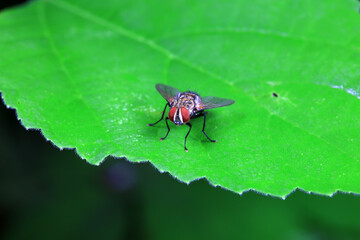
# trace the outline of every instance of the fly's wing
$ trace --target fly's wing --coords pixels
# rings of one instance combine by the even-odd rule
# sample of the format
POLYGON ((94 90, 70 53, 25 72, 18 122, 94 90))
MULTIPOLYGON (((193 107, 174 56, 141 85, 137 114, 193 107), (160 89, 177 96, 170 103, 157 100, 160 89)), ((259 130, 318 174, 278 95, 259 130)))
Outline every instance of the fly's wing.
POLYGON ((220 98, 216 97, 208 96, 207 97, 203 97, 201 98, 200 109, 198 110, 201 110, 215 108, 227 106, 232 104, 236 101, 229 99, 220 98))
POLYGON ((174 98, 180 91, 177 89, 166 85, 160 84, 156 84, 156 88, 159 93, 170 103, 173 102, 174 98))

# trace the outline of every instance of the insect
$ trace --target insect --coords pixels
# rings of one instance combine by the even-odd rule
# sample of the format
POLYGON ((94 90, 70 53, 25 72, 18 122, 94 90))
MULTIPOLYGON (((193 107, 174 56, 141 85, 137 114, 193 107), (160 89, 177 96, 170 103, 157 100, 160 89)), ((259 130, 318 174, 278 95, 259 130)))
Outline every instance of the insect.
POLYGON ((212 140, 205 132, 206 116, 206 112, 203 110, 214 108, 222 107, 230 105, 234 103, 234 100, 226 99, 215 97, 209 96, 205 97, 201 97, 195 92, 188 91, 184 92, 180 92, 178 89, 165 85, 161 84, 157 84, 156 87, 157 90, 163 97, 167 102, 163 111, 160 119, 156 122, 152 124, 148 124, 148 126, 153 126, 163 120, 166 109, 169 105, 170 109, 168 116, 165 119, 168 130, 164 138, 160 138, 160 141, 165 140, 168 135, 170 131, 168 120, 179 126, 185 124, 189 126, 189 130, 185 137, 184 147, 186 152, 188 152, 186 145, 186 141, 189 134, 192 128, 190 121, 192 119, 200 117, 204 117, 203 127, 202 131, 209 141, 216 142, 216 140, 212 140))

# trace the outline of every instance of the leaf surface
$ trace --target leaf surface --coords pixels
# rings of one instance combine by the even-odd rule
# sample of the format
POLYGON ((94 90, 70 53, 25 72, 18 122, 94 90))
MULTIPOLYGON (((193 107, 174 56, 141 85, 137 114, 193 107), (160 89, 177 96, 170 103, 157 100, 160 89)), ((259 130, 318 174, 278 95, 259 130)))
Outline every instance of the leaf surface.
POLYGON ((180 180, 186 182, 205 177, 212 183, 239 193, 249 189, 283 197, 296 188, 329 195, 338 190, 360 193, 360 99, 360 19, 357 0, 338 0, 331 2, 306 0, 302 1, 280 0, 270 2, 245 0, 214 1, 121 1, 111 0, 104 2, 77 0, 37 0, 26 6, 0 14, 0 90, 7 105, 16 109, 24 127, 41 129, 45 137, 61 148, 76 148, 79 155, 92 164, 99 164, 107 155, 124 156, 131 161, 149 161, 161 171, 167 171, 180 180), (160 119, 165 101, 155 89, 155 83, 167 84, 183 91, 190 90, 196 91, 202 96, 212 96, 234 99, 235 105, 208 111, 206 126, 207 135, 219 141, 215 144, 208 141, 201 131, 202 119, 193 119, 193 129, 188 138, 188 154, 183 150, 183 143, 188 127, 171 125, 171 131, 166 141, 158 141, 167 132, 164 121, 153 128, 145 126, 160 119))

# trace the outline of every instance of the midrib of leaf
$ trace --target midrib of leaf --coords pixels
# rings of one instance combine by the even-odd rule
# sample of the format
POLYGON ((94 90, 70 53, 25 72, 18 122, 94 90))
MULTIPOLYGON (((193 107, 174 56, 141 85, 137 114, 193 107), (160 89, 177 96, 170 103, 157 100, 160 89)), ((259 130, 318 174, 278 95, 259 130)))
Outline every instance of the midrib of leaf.
POLYGON ((275 116, 279 118, 290 125, 295 127, 308 134, 322 141, 326 144, 340 152, 346 155, 352 159, 357 160, 355 157, 346 152, 319 136, 299 126, 292 122, 287 119, 273 113, 269 110, 263 106, 253 97, 235 85, 231 82, 203 68, 193 64, 155 43, 155 42, 122 27, 114 24, 86 10, 80 9, 75 6, 65 2, 57 1, 46 0, 44 1, 78 16, 88 20, 94 23, 108 28, 119 33, 128 38, 143 44, 150 48, 163 54, 170 59, 168 61, 176 60, 185 65, 213 78, 215 78, 232 87, 233 87, 244 96, 245 96, 252 101, 259 107, 265 110, 271 116, 269 117, 275 116))

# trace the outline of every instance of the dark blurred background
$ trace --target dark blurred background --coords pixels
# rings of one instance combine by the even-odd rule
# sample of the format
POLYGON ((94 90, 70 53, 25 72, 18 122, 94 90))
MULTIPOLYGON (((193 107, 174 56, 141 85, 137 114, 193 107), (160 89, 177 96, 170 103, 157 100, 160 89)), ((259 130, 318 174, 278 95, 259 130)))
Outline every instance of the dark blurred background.
MULTIPOLYGON (((200 180, 187 185, 179 182, 166 173, 161 174, 149 163, 130 163, 125 159, 107 158, 101 166, 93 166, 78 157, 73 150, 60 150, 47 141, 38 130, 26 130, 17 119, 15 110, 9 109, 0 100, 0 239, 173 239, 332 239, 360 239, 360 196, 340 193, 331 198, 297 191, 284 200, 250 192, 239 195, 217 187, 210 186, 206 180, 200 180)), ((23 1, 0 1, 0 9, 23 1)))
POLYGON ((0 11, 4 9, 18 6, 25 3, 29 1, 30 0, 0 0, 0 11))

